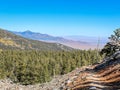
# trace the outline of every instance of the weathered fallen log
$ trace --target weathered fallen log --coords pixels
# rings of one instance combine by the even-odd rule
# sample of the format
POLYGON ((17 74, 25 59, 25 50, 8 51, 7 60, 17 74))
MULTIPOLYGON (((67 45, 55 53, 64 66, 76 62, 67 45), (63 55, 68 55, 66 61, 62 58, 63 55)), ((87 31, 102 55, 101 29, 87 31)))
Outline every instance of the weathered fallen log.
POLYGON ((109 58, 109 60, 107 57, 107 60, 105 60, 96 66, 92 69, 87 70, 83 70, 78 76, 75 76, 77 77, 73 80, 70 81, 72 82, 66 83, 66 90, 70 89, 71 90, 116 90, 120 89, 120 52, 116 53, 109 58))

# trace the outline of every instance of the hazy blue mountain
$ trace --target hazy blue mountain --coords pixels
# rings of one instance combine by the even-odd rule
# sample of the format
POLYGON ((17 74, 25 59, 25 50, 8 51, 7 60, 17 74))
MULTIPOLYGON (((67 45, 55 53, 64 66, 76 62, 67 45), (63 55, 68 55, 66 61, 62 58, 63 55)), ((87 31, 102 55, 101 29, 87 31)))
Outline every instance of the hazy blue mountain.
POLYGON ((35 40, 46 41, 53 42, 57 41, 55 42, 64 41, 65 41, 65 39, 61 37, 55 37, 47 34, 43 34, 34 32, 27 30, 28 31, 20 32, 12 32, 14 33, 21 36, 35 40))
MULTIPOLYGON (((36 40, 28 39, 12 33, 13 32, 10 32, 6 30, 0 29, 0 49, 15 49, 30 50, 65 50, 70 51, 68 50, 73 50, 73 48, 67 46, 57 43, 50 43, 36 40)), ((27 30, 26 35, 28 32, 28 31, 27 30)), ((32 32, 29 32, 30 33, 32 34, 32 32)))
MULTIPOLYGON (((35 40, 43 41, 47 42, 51 42, 60 43, 65 45, 71 47, 79 49, 89 49, 89 48, 93 49, 97 48, 98 41, 98 37, 94 37, 82 36, 70 36, 60 37, 50 36, 52 35, 38 33, 27 30, 28 31, 20 32, 13 32, 13 33, 21 36, 27 38, 35 40)), ((106 38, 102 38, 102 40, 100 37, 100 42, 99 47, 102 48, 105 44, 107 41, 107 39, 106 38)))

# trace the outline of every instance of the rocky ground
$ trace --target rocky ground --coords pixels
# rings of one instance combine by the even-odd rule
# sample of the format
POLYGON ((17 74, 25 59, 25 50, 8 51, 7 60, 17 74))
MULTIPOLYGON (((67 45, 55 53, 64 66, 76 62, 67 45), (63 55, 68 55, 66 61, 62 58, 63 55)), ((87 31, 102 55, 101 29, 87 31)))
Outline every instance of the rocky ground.
POLYGON ((64 75, 56 76, 52 79, 53 80, 47 83, 42 84, 30 85, 25 86, 23 85, 13 83, 12 81, 8 79, 2 80, 0 80, 0 90, 62 90, 66 89, 66 84, 72 82, 70 81, 76 77, 76 76, 80 74, 81 71, 85 70, 85 67, 80 68, 82 69, 78 68, 73 71, 69 73, 64 75))
POLYGON ((50 82, 42 84, 31 85, 23 86, 25 85, 16 84, 11 81, 8 79, 4 80, 0 80, 0 90, 120 90, 120 53, 116 53, 115 55, 111 56, 111 57, 104 60, 101 63, 91 66, 79 68, 77 68, 73 71, 67 74, 59 76, 54 77, 50 82))
POLYGON ((0 81, 0 90, 60 90, 61 84, 62 86, 62 81, 64 80, 61 80, 62 77, 57 76, 59 77, 54 78, 51 82, 42 84, 31 85, 23 86, 25 85, 16 84, 10 81, 9 79, 3 80, 0 81), (56 79, 59 78, 60 78, 60 79, 56 79))

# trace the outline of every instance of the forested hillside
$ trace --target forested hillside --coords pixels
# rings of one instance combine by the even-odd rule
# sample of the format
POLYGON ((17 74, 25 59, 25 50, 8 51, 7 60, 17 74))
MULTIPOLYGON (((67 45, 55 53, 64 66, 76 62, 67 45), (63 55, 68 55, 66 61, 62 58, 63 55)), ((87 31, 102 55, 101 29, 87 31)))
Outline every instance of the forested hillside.
POLYGON ((78 67, 90 65, 100 61, 102 57, 98 54, 95 54, 99 51, 95 50, 87 50, 89 51, 75 50, 70 52, 68 51, 39 51, 31 50, 27 51, 13 50, 5 50, 0 52, 0 63, 1 61, 0 68, 0 79, 9 78, 13 81, 17 83, 20 83, 26 85, 30 84, 41 83, 45 82, 50 81, 53 76, 58 75, 62 75, 67 73, 73 70, 78 67))
POLYGON ((0 63, 1 61, 0 68, 0 79, 4 79, 2 80, 4 81, 0 80, 0 81, 2 89, 8 87, 8 89, 13 90, 11 89, 20 90, 17 88, 28 90, 32 90, 36 89, 41 90, 55 90, 53 89, 60 90, 70 90, 68 89, 77 90, 91 90, 89 89, 98 90, 96 89, 103 90, 118 90, 120 87, 119 85, 120 81, 119 75, 120 76, 119 70, 120 64, 120 43, 119 45, 120 39, 120 28, 113 32, 115 33, 109 37, 110 40, 101 51, 97 50, 72 50, 68 51, 62 50, 44 50, 46 51, 38 50, 21 50, 17 49, 11 50, 5 50, 1 49, 0 52, 0 63), (7 83, 4 80, 7 79, 12 80, 7 83), (15 84, 15 83, 19 83, 20 84, 15 84), (84 66, 86 67, 81 67, 84 66), (8 83, 11 82, 13 83, 8 83), (3 86, 6 85, 5 87, 3 86))

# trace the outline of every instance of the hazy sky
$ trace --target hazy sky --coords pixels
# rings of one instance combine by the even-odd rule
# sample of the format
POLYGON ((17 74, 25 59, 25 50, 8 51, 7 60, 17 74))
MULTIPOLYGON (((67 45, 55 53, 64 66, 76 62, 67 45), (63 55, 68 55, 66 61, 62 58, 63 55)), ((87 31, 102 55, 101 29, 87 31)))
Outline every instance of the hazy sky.
POLYGON ((51 35, 58 36, 78 35, 93 36, 108 36, 112 34, 113 30, 120 28, 120 0, 0 0, 0 28, 2 28, 14 31, 22 31, 29 30, 42 33, 46 33, 51 35))

